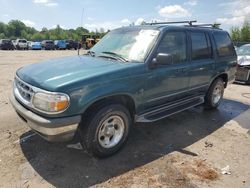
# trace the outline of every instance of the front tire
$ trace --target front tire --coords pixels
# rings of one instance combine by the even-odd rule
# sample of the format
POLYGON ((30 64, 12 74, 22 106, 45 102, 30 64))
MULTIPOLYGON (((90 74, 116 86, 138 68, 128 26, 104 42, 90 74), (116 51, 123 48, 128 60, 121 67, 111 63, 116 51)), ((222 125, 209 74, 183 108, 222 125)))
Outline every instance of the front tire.
POLYGON ((127 109, 123 106, 119 104, 112 104, 97 109, 92 112, 85 124, 81 125, 80 132, 81 130, 81 137, 84 145, 88 151, 90 153, 96 156, 101 158, 110 156, 117 152, 123 145, 127 139, 129 133, 130 127, 132 123, 130 114, 127 109))
POLYGON ((214 80, 209 89, 205 97, 205 100, 204 104, 206 109, 214 109, 218 107, 220 103, 222 98, 223 98, 224 90, 224 83, 222 79, 220 78, 216 78, 218 79, 214 80))

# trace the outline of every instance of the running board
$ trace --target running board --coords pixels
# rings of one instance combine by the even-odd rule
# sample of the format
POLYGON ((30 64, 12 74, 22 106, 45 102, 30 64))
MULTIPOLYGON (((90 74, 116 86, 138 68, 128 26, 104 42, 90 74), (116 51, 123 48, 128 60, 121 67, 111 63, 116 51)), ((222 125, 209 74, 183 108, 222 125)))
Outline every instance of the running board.
POLYGON ((204 103, 204 96, 198 96, 200 97, 196 97, 179 102, 175 103, 176 104, 168 105, 166 106, 147 113, 141 115, 136 117, 135 121, 138 122, 153 122, 162 119, 171 115, 175 114, 193 107, 201 104, 204 103))

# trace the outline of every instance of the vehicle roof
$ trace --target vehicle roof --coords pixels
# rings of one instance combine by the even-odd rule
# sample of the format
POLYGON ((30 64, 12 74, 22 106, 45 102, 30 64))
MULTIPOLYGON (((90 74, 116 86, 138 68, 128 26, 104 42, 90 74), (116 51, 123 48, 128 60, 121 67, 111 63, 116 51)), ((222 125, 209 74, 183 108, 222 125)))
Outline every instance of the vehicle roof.
POLYGON ((221 29, 209 27, 196 26, 182 25, 176 25, 158 24, 149 25, 151 24, 145 24, 147 25, 130 26, 129 26, 118 28, 118 30, 121 29, 147 29, 164 30, 183 30, 200 31, 207 31, 212 32, 216 31, 223 32, 227 32, 221 29))
POLYGON ((239 47, 241 47, 245 46, 250 47, 250 44, 245 44, 241 46, 239 47))

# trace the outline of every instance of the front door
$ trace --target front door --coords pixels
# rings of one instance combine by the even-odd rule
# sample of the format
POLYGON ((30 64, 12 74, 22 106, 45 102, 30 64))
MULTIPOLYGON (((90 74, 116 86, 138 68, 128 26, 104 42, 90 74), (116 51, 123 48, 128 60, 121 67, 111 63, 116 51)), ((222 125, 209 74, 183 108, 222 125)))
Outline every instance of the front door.
POLYGON ((185 31, 168 31, 163 37, 158 47, 156 55, 159 53, 166 53, 172 55, 173 59, 173 64, 165 65, 158 65, 154 68, 148 70, 148 74, 146 82, 146 88, 144 92, 145 102, 146 100, 145 106, 146 112, 153 108, 179 99, 185 97, 186 93, 189 88, 189 82, 188 71, 189 63, 187 55, 187 36, 185 31))

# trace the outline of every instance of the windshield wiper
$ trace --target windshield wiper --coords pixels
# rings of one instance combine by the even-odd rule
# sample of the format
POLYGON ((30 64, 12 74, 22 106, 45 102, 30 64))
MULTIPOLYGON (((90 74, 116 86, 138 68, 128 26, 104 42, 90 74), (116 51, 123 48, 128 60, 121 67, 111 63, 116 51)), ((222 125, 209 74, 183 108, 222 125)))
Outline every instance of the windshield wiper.
POLYGON ((114 57, 116 57, 116 59, 118 59, 124 62, 128 62, 130 61, 126 58, 125 58, 118 54, 114 52, 105 51, 100 53, 107 54, 108 54, 114 57))

